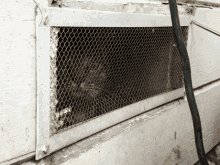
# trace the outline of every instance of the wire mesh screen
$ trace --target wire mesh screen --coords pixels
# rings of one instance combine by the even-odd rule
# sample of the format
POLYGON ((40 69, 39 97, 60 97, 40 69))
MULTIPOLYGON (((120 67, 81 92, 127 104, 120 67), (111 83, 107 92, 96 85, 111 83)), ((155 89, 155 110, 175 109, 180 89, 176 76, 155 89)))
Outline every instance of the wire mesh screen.
MULTIPOLYGON (((173 27, 79 27, 51 27, 51 50, 50 54, 51 60, 51 80, 50 84, 51 88, 50 93, 51 98, 50 102, 51 106, 51 134, 55 133, 60 130, 65 130, 104 114, 117 109, 153 96, 179 88, 183 87, 183 79, 181 63, 181 59, 174 36, 173 27)), ((185 45, 187 42, 188 27, 182 27, 185 45)))

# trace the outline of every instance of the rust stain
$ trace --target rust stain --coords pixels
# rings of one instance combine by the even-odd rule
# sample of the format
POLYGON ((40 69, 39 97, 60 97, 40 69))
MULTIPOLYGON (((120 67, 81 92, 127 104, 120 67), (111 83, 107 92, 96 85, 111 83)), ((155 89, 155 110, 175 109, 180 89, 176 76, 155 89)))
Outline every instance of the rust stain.
POLYGON ((181 155, 180 148, 178 144, 177 146, 172 149, 170 155, 165 159, 167 160, 165 160, 163 165, 178 165, 180 163, 181 155))
POLYGON ((181 154, 179 148, 180 148, 177 144, 177 147, 172 149, 174 150, 173 151, 175 155, 176 159, 176 160, 180 160, 181 158, 181 154))

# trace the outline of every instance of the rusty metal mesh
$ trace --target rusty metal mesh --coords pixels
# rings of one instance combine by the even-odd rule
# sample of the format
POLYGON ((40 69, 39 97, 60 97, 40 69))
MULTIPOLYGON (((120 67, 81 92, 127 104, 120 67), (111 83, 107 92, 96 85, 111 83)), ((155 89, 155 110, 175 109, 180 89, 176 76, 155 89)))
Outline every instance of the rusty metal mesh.
MULTIPOLYGON (((52 134, 62 129, 67 129, 78 124, 111 111, 147 98, 153 96, 179 88, 183 86, 183 78, 181 66, 181 60, 172 27, 77 27, 51 27, 51 80, 50 84, 51 88, 51 98, 50 102, 51 106, 51 132, 52 134)), ((185 44, 187 40, 188 27, 182 27, 185 44)))

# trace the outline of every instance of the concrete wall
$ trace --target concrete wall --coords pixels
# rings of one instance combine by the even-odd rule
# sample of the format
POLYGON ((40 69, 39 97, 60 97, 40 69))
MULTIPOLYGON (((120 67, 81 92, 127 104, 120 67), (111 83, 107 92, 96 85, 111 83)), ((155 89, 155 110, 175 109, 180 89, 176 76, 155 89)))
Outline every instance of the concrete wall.
MULTIPOLYGON (((192 121, 186 100, 179 100, 146 113, 140 115, 72 145, 62 150, 58 151, 39 161, 31 161, 25 163, 27 164, 156 164, 182 164, 193 163, 197 161, 197 157, 194 142, 192 121)), ((0 127, 0 164, 9 164, 30 158, 35 155, 35 134, 36 102, 35 37, 35 12, 36 2, 24 0, 22 1, 9 0, 0 2, 1 9, 0 20, 0 26, 1 34, 0 40, 1 50, 0 54, 1 58, 0 65, 0 127)), ((220 38, 194 25, 189 30, 190 35, 188 43, 188 48, 192 67, 193 83, 194 87, 206 86, 199 90, 196 97, 201 117, 206 151, 208 151, 220 141, 218 140, 219 118, 218 111, 220 106, 218 102, 220 90, 218 80, 220 76, 219 71, 219 56, 218 55, 220 38)), ((119 1, 113 3, 89 1, 63 1, 71 8, 77 8, 94 10, 136 13, 162 14, 169 15, 169 6, 158 2, 141 1, 141 3, 130 3, 119 1)), ((199 21, 216 30, 220 31, 219 27, 216 23, 220 13, 218 9, 197 9, 198 14, 194 17, 199 21)), ((187 6, 178 6, 179 14, 184 15, 192 14, 187 6)), ((39 3, 48 3, 43 0, 39 3)))

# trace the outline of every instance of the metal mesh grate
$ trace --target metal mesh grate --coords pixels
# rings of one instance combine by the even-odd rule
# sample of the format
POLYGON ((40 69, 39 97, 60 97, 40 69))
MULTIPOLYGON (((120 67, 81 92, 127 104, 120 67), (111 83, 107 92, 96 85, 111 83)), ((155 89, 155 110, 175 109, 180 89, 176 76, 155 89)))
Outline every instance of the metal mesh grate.
MULTIPOLYGON (((183 86, 183 81, 181 65, 181 60, 174 36, 172 27, 77 27, 51 27, 51 112, 51 133, 55 133, 59 129, 67 129, 71 126, 76 126, 77 124, 119 108, 159 94, 179 88, 183 86)), ((182 27, 185 44, 187 41, 188 27, 182 27)))

